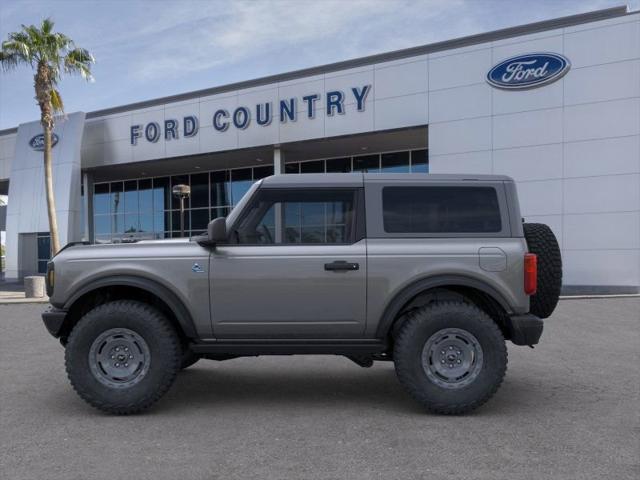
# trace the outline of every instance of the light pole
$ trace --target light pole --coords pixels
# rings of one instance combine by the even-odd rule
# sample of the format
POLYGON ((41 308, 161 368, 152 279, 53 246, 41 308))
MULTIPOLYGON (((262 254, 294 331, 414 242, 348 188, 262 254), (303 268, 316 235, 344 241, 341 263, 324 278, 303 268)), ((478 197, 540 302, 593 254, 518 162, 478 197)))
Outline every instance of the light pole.
POLYGON ((184 202, 190 195, 190 188, 188 185, 181 184, 173 186, 172 190, 173 196, 180 199, 180 223, 181 237, 184 237, 184 202))

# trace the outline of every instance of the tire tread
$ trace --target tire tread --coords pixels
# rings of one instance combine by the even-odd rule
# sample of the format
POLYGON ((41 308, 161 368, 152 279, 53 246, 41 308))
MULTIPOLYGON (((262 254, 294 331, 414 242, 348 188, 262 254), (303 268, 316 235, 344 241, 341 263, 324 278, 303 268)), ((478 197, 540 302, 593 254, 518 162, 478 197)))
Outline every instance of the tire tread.
POLYGON ((171 351, 167 352, 167 357, 171 364, 162 377, 162 381, 159 386, 136 401, 125 403, 114 403, 100 398, 94 394, 80 382, 78 382, 72 372, 76 359, 74 349, 67 348, 65 352, 65 366, 70 383, 79 396, 92 406, 107 413, 119 415, 126 415, 139 413, 147 409, 157 402, 170 388, 180 368, 181 348, 178 337, 173 326, 159 311, 147 304, 132 300, 119 300, 102 304, 87 313, 75 326, 69 335, 67 347, 75 342, 77 337, 82 334, 83 329, 89 328, 92 317, 125 309, 144 315, 149 321, 155 323, 154 327, 162 337, 169 341, 171 351))

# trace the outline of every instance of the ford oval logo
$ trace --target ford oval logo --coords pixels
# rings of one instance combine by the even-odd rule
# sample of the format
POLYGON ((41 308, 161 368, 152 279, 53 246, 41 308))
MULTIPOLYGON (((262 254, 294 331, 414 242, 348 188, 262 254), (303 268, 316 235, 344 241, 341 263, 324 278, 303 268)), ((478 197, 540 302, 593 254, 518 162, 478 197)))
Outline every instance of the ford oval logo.
POLYGON ((496 88, 512 90, 533 88, 545 85, 559 79, 567 73, 570 67, 570 63, 568 59, 560 54, 550 53, 533 53, 531 54, 521 55, 507 59, 498 64, 491 69, 487 75, 487 82, 496 88))
MULTIPOLYGON (((29 144, 34 150, 39 151, 44 151, 45 145, 44 138, 44 134, 38 134, 31 138, 29 144)), ((54 133, 52 133, 52 148, 58 143, 59 137, 54 133)))

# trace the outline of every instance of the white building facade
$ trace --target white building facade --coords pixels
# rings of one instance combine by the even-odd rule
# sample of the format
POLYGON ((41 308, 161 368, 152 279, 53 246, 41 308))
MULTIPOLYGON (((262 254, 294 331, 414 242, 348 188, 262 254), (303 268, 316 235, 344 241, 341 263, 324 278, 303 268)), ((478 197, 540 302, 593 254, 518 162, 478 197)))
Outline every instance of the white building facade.
MULTIPOLYGON (((252 182, 267 175, 341 171, 409 171, 419 173, 507 174, 516 180, 525 221, 550 224, 562 246, 565 291, 635 293, 640 287, 640 15, 619 7, 459 39, 96 112, 71 114, 57 123, 54 153, 55 190, 62 241, 118 242, 133 239, 179 236, 177 206, 169 191, 174 184, 189 184, 192 190, 185 227, 189 235, 204 229, 209 220, 226 214, 252 182)), ((0 194, 9 194, 6 211, 7 279, 41 271, 47 260, 48 232, 37 121, 0 132, 0 194)))

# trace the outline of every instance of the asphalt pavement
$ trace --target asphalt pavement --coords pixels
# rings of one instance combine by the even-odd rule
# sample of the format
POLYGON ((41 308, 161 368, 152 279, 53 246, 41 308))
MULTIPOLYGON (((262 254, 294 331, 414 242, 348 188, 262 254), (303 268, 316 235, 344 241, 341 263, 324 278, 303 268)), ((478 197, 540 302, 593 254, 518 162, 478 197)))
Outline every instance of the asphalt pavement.
POLYGON ((611 299, 563 300, 555 314, 547 321, 541 344, 534 349, 509 345, 509 367, 504 384, 490 403, 468 416, 451 417, 426 414, 403 390, 396 379, 392 364, 379 362, 369 369, 360 368, 345 358, 312 356, 244 358, 222 362, 202 361, 180 374, 170 392, 147 414, 125 417, 108 416, 89 407, 71 389, 64 370, 62 346, 47 333, 39 317, 45 305, 0 305, 0 478, 9 480, 28 479, 156 479, 470 479, 640 479, 640 298, 611 299))

